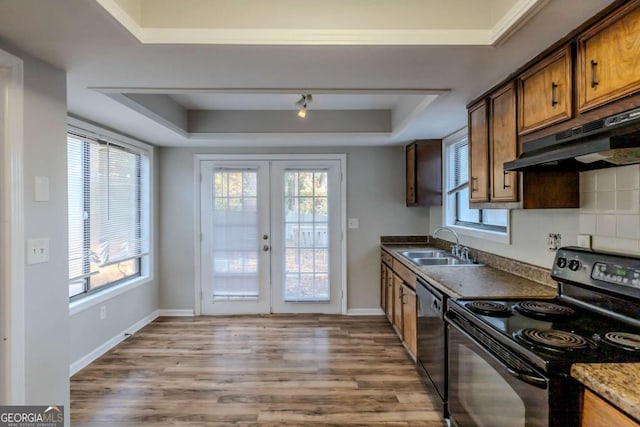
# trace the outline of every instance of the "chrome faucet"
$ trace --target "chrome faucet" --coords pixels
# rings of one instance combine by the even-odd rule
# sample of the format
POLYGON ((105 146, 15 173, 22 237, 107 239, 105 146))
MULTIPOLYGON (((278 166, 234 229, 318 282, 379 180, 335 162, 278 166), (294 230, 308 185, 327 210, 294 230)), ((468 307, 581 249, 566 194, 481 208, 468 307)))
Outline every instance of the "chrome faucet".
POLYGON ((432 233, 432 236, 435 238, 440 231, 448 231, 453 234, 454 238, 455 236, 456 244, 451 246, 451 250, 452 254, 457 257, 460 257, 462 248, 460 245, 459 241, 459 237, 455 230, 452 229, 448 227, 444 226, 445 227, 439 227, 435 229, 432 233))

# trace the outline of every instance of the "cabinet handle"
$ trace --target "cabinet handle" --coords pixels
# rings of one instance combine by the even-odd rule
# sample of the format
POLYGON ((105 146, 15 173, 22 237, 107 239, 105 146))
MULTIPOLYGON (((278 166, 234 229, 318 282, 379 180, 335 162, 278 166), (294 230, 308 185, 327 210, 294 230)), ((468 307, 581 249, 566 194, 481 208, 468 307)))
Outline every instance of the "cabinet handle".
POLYGON ((474 183, 477 183, 478 179, 477 177, 471 177, 471 191, 472 193, 478 191, 476 185, 475 187, 474 183))
POLYGON ((591 88, 595 88, 599 83, 596 78, 596 71, 598 63, 597 61, 593 60, 591 60, 591 88))
POLYGON ((510 183, 508 186, 506 179, 506 178, 509 173, 509 171, 503 171, 503 189, 507 189, 511 187, 510 183))
POLYGON ((552 94, 551 105, 553 107, 559 103, 557 99, 557 90, 558 86, 556 83, 552 82, 551 87, 552 94))

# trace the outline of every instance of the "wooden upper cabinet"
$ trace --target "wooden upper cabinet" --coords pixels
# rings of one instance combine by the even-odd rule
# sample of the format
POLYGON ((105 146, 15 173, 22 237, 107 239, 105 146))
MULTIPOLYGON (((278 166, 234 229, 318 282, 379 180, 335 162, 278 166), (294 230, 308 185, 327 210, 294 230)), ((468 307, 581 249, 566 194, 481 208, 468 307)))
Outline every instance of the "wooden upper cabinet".
POLYGON ((518 144, 516 120, 516 96, 514 84, 510 83, 495 92, 490 97, 490 126, 489 139, 491 174, 491 183, 490 202, 513 202, 518 200, 518 172, 506 172, 503 168, 503 163, 516 159, 518 152, 518 144))
POLYGON ((417 197, 416 196, 416 169, 415 165, 416 161, 416 148, 415 144, 411 144, 406 147, 406 154, 405 159, 406 163, 405 167, 406 177, 406 202, 407 206, 410 206, 416 204, 417 197))
POLYGON ((406 147, 406 206, 438 206, 442 205, 442 140, 419 140, 414 142, 406 147))
POLYGON ((469 198, 471 202, 487 202, 489 198, 489 142, 488 111, 487 104, 484 100, 470 107, 468 113, 469 143, 469 198))
POLYGON ((629 2, 579 36, 577 42, 577 69, 578 111, 583 112, 620 98, 640 90, 640 0, 634 0, 629 2))
POLYGON ((572 118, 572 74, 571 47, 569 45, 533 66, 518 77, 518 130, 520 135, 526 134, 542 128, 572 118))

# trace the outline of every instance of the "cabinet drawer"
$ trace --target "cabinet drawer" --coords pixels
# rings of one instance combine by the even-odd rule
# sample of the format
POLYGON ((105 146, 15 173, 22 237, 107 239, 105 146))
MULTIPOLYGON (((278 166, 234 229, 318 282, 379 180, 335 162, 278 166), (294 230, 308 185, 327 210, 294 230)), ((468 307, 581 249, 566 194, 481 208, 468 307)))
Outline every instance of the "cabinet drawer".
POLYGON ((403 264, 394 258, 393 263, 393 269, 396 274, 408 285, 415 290, 416 286, 416 275, 403 264))
POLYGON ((393 258, 390 254, 383 250, 381 252, 381 258, 382 262, 386 264, 391 267, 392 267, 393 263, 393 258))

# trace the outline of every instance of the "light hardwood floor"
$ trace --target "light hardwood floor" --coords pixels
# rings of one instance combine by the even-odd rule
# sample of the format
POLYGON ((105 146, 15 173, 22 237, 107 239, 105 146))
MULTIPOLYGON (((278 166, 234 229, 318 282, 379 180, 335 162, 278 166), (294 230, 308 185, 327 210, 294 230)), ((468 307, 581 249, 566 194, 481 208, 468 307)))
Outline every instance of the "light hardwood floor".
POLYGON ((439 415, 432 409, 431 396, 426 392, 419 375, 385 317, 355 317, 308 315, 252 316, 177 318, 159 318, 73 377, 71 381, 71 418, 73 426, 153 426, 174 425, 197 426, 373 426, 440 427, 444 425, 439 415))

